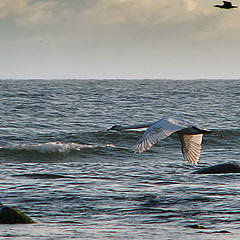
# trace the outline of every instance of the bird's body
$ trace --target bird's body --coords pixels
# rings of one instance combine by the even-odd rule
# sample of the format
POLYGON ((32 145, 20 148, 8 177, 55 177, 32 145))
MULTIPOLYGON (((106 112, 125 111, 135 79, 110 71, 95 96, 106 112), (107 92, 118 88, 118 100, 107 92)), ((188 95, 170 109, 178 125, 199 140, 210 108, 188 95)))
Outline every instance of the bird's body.
POLYGON ((213 6, 219 8, 223 9, 227 9, 238 8, 237 6, 233 6, 231 2, 227 1, 223 1, 223 5, 215 5, 213 6))
POLYGON ((153 144, 173 134, 173 133, 177 133, 180 139, 182 151, 184 158, 193 164, 197 164, 200 155, 202 139, 203 134, 209 134, 213 133, 213 132, 194 124, 182 119, 173 117, 164 117, 158 121, 151 123, 127 126, 123 127, 124 126, 113 126, 110 130, 114 130, 119 131, 129 129, 145 128, 148 127, 147 129, 136 145, 134 147, 134 152, 142 152, 151 148, 153 144))

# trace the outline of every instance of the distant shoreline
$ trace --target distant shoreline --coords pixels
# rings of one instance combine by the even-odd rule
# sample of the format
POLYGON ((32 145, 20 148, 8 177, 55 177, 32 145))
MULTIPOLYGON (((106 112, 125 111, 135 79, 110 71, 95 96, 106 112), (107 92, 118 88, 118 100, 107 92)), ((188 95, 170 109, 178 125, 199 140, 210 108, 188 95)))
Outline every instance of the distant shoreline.
POLYGON ((53 78, 2 78, 0 81, 44 81, 67 81, 65 80, 72 81, 121 81, 119 80, 124 81, 239 81, 240 79, 228 79, 220 78, 221 79, 213 78, 215 79, 208 78, 210 79, 206 78, 180 79, 174 79, 154 78, 88 78, 55 78, 57 79, 53 78))

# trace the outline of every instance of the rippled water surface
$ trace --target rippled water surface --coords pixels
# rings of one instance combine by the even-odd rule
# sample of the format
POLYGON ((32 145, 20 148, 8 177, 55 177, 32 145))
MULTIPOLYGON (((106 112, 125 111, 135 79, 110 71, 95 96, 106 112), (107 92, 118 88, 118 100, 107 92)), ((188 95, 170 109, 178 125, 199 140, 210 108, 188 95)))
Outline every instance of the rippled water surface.
POLYGON ((0 238, 15 239, 240 239, 240 201, 239 192, 240 174, 191 174, 195 169, 229 161, 239 162, 239 152, 240 81, 215 81, 211 80, 179 81, 147 80, 33 80, 1 80, 0 85, 0 182, 0 201, 4 204, 20 209, 34 219, 38 223, 26 225, 0 225, 0 238), (183 160, 178 138, 174 135, 153 146, 151 150, 140 154, 133 154, 132 147, 142 135, 142 131, 109 132, 105 130, 115 124, 134 124, 158 120, 166 115, 170 115, 188 119, 215 131, 217 135, 204 136, 203 149, 198 166, 192 165, 183 160))

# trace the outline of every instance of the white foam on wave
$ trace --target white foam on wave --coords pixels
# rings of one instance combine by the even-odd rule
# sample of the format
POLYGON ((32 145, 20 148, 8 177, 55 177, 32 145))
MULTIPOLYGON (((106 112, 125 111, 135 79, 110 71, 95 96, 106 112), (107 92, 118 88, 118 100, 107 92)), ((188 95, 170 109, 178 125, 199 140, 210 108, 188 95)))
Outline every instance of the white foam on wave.
POLYGON ((7 147, 8 150, 27 151, 37 151, 41 153, 66 153, 72 151, 80 151, 87 148, 93 148, 91 149, 98 148, 104 148, 108 147, 115 148, 115 145, 109 144, 101 144, 103 145, 95 144, 85 144, 71 143, 51 142, 47 142, 49 143, 45 143, 25 144, 15 144, 10 147, 7 147))

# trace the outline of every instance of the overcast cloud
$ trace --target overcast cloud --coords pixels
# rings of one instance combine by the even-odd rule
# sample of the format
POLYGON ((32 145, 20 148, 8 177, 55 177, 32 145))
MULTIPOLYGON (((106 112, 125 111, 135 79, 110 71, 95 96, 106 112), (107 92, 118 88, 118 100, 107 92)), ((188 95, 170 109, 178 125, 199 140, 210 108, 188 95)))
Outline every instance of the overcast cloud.
MULTIPOLYGON (((67 0, 0 0, 0 49, 1 53, 0 68, 0 78, 148 78, 173 79, 198 78, 239 78, 239 62, 240 50, 239 46, 240 34, 240 9, 224 10, 212 7, 215 3, 219 5, 222 1, 198 0, 67 0)), ((240 1, 233 2, 236 6, 240 1)))

